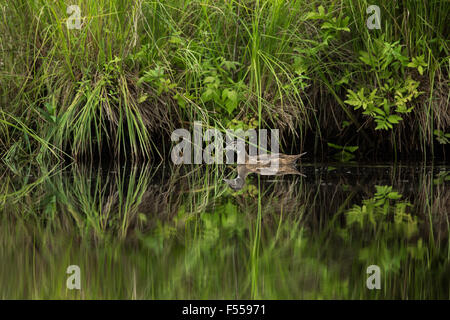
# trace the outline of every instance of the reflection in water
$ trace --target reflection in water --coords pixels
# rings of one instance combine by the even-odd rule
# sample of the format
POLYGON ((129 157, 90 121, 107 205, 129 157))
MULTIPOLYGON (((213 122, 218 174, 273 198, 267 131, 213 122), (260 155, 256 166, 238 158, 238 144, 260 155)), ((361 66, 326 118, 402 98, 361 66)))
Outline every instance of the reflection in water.
MULTIPOLYGON (((117 299, 174 298, 196 299, 235 298, 301 299, 306 298, 418 298, 450 298, 449 243, 450 172, 448 167, 412 166, 325 166, 304 164, 300 171, 307 176, 295 175, 272 176, 248 175, 246 184, 236 190, 230 189, 223 179, 227 168, 215 166, 147 166, 106 169, 78 166, 61 171, 18 169, 13 173, 5 169, 0 175, 3 182, 0 187, 0 298, 113 298, 117 299), (66 267, 79 264, 82 274, 82 291, 66 289, 66 267), (379 265, 382 271, 381 290, 368 290, 366 286, 368 265, 379 265)), ((238 170, 238 176, 247 176, 248 172, 238 170)))
POLYGON ((262 175, 271 176, 294 175, 300 175, 306 177, 306 176, 299 172, 295 166, 291 164, 289 165, 267 166, 255 165, 249 164, 244 165, 237 165, 237 177, 233 179, 222 179, 234 190, 241 190, 245 184, 246 178, 250 173, 254 173, 262 175))
POLYGON ((233 190, 240 190, 244 187, 247 175, 251 173, 256 173, 261 175, 276 176, 293 174, 298 175, 302 175, 295 166, 296 162, 300 160, 300 158, 306 154, 306 152, 294 155, 289 155, 280 153, 270 154, 265 153, 249 156, 244 148, 240 148, 236 142, 232 142, 226 149, 236 151, 239 162, 242 152, 244 155, 243 164, 237 165, 237 177, 233 179, 223 179, 233 190))

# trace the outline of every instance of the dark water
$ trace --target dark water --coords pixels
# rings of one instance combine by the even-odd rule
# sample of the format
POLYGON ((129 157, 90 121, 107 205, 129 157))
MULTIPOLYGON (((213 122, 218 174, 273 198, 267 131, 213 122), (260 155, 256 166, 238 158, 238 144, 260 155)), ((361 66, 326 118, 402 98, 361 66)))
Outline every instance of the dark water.
MULTIPOLYGON (((0 298, 212 299, 256 298, 273 299, 325 299, 396 298, 409 299, 450 298, 450 248, 449 243, 450 167, 443 165, 403 164, 305 164, 298 168, 303 175, 267 176, 249 175, 242 190, 234 191, 222 179, 237 176, 233 167, 197 165, 177 167, 170 165, 105 168, 74 165, 67 168, 1 168, 0 207, 0 298), (71 265, 79 265, 81 290, 67 288, 67 268, 71 265), (379 289, 367 288, 367 278, 377 274, 366 272, 371 264, 379 267, 379 289)), ((376 284, 376 279, 371 277, 368 284, 376 284)))

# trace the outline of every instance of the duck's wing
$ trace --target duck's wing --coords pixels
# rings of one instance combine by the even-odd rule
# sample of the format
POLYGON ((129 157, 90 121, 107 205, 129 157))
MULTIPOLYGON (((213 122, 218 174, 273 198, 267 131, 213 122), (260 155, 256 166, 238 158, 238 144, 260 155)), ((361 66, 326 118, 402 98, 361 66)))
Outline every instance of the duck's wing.
POLYGON ((270 165, 270 162, 275 158, 279 155, 278 154, 274 154, 268 155, 270 154, 262 154, 260 155, 248 156, 247 159, 247 164, 251 166, 260 165, 258 166, 270 165))
POLYGON ((279 160, 280 164, 287 163, 293 163, 307 153, 305 152, 297 155, 289 155, 280 153, 268 154, 263 154, 255 156, 248 156, 248 163, 251 164, 266 165, 270 165, 270 163, 277 159, 279 160))

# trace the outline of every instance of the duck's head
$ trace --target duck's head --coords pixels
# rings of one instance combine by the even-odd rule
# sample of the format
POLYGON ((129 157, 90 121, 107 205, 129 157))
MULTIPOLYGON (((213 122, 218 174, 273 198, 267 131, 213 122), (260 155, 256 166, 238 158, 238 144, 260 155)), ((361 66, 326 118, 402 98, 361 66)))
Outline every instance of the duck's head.
POLYGON ((244 187, 245 183, 245 179, 239 176, 237 178, 233 179, 223 179, 232 189, 236 191, 240 190, 244 187))

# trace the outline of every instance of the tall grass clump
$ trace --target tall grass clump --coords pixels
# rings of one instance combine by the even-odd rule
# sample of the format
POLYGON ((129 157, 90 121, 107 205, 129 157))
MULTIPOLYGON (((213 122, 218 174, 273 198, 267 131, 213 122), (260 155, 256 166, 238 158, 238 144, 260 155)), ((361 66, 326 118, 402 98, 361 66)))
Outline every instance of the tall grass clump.
MULTIPOLYGON (((154 128, 162 128, 156 118, 163 120, 166 112, 148 104, 142 104, 137 100, 146 87, 138 88, 138 75, 125 66, 125 61, 136 45, 136 31, 133 22, 137 23, 140 8, 138 3, 127 1, 91 1, 80 3, 80 8, 83 13, 81 30, 69 30, 66 25, 68 1, 43 1, 19 1, 3 5, 3 18, 7 35, 5 39, 5 45, 11 54, 3 54, 11 60, 3 62, 10 68, 9 88, 3 88, 2 98, 7 102, 6 109, 25 119, 29 125, 37 128, 42 137, 64 150, 68 150, 74 157, 100 155, 106 150, 117 156, 129 154, 132 158, 149 157, 151 145, 149 132, 154 128)), ((166 119, 166 125, 172 123, 166 119)))

